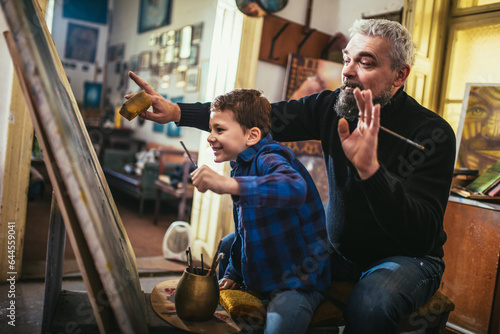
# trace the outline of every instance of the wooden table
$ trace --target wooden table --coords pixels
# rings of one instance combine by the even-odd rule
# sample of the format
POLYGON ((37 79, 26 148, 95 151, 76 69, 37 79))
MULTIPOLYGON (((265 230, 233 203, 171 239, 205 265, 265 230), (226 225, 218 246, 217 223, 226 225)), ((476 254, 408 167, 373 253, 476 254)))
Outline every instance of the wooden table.
POLYGON ((500 205, 451 196, 448 203, 444 221, 444 228, 448 238, 444 246, 444 258, 446 266, 440 290, 455 303, 455 309, 450 315, 448 322, 459 330, 464 329, 474 333, 500 333, 500 272, 499 268, 500 246, 500 205))
POLYGON ((171 195, 175 198, 179 199, 178 210, 178 220, 183 222, 187 218, 186 211, 187 201, 193 198, 193 190, 186 187, 177 188, 158 179, 154 183, 156 191, 155 213, 154 220, 154 225, 157 225, 160 210, 162 195, 164 193, 171 195))

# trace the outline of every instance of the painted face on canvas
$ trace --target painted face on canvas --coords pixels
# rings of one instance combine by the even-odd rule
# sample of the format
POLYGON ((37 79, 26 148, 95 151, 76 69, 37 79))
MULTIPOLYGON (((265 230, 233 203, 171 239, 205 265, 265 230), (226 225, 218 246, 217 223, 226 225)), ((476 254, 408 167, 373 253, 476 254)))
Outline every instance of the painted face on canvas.
POLYGON ((234 113, 230 110, 226 109, 223 111, 212 111, 210 117, 210 134, 207 139, 214 152, 216 162, 231 161, 236 161, 239 154, 249 147, 247 144, 248 131, 244 130, 240 124, 235 120, 234 113))

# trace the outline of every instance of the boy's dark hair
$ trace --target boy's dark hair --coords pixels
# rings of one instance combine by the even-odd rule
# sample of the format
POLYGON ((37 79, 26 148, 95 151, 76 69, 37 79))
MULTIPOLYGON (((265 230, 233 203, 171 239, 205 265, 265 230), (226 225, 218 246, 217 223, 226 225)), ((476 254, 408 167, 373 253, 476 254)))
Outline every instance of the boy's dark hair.
POLYGON ((261 131, 261 137, 263 138, 270 133, 271 125, 271 104, 261 91, 254 89, 236 89, 223 95, 217 96, 212 103, 210 110, 213 111, 223 111, 226 109, 233 111, 236 120, 243 128, 248 129, 254 127, 258 127, 261 131))

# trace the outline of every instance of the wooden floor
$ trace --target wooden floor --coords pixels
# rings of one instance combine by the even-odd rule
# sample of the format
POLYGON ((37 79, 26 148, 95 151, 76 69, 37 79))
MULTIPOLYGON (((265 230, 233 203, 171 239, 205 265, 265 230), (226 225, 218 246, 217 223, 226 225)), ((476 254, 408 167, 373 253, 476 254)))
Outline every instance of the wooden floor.
MULTIPOLYGON (((122 221, 132 245, 135 255, 138 259, 138 265, 141 264, 145 269, 156 267, 155 259, 160 260, 159 264, 164 265, 162 247, 163 238, 170 224, 177 220, 177 208, 175 204, 164 203, 161 209, 158 224, 153 225, 154 213, 154 201, 146 201, 143 217, 139 217, 139 203, 132 198, 120 192, 114 192, 113 197, 122 221)), ((44 274, 44 266, 46 254, 51 198, 51 189, 45 191, 44 195, 28 202, 23 253, 23 271, 23 278, 34 278, 44 274)), ((75 256, 68 239, 64 256, 66 273, 77 270, 75 256)), ((176 262, 174 266, 176 271, 180 268, 176 262)))

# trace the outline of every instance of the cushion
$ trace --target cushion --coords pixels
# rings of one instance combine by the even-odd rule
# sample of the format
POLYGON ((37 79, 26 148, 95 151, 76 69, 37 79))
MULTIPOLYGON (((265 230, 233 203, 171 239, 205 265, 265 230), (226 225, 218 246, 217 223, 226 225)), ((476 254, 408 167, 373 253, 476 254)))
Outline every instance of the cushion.
POLYGON ((227 312, 233 320, 240 319, 248 323, 263 323, 266 315, 266 308, 262 303, 260 299, 253 295, 243 290, 220 290, 220 304, 227 312))
MULTIPOLYGON (((266 309, 261 300, 257 297, 243 290, 220 290, 220 303, 231 317, 233 320, 240 319, 248 323, 263 323, 266 315, 266 309)), ((354 284, 349 282, 334 282, 329 290, 325 294, 325 300, 318 307, 315 312, 311 321, 311 327, 339 326, 344 324, 342 310, 347 301, 354 284)), ((444 315, 447 319, 448 313, 455 308, 454 303, 447 297, 438 290, 431 299, 417 310, 403 319, 402 323, 427 315, 433 315, 434 319, 438 315, 444 315)))

